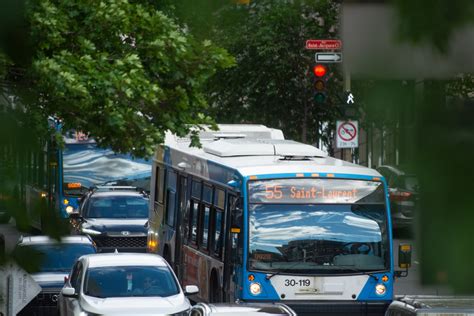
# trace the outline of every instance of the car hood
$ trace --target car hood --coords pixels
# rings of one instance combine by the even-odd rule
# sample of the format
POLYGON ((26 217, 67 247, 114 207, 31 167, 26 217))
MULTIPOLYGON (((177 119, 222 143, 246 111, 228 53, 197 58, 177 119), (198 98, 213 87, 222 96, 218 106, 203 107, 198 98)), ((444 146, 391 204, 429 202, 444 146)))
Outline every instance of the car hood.
POLYGON ((126 231, 132 234, 146 234, 147 230, 144 226, 147 220, 148 219, 129 219, 125 218, 123 219, 87 219, 87 222, 83 223, 81 227, 99 231, 103 233, 121 234, 121 232, 126 231))
POLYGON ((66 277, 68 276, 68 272, 53 272, 49 273, 38 273, 32 274, 32 278, 43 288, 62 288, 64 285, 65 276, 66 277))
POLYGON ((181 292, 180 294, 168 297, 134 297, 104 298, 106 299, 92 297, 84 295, 81 299, 81 303, 82 309, 88 312, 95 313, 107 316, 112 315, 116 316, 121 315, 153 315, 162 314, 164 315, 176 313, 190 308, 189 300, 181 292))

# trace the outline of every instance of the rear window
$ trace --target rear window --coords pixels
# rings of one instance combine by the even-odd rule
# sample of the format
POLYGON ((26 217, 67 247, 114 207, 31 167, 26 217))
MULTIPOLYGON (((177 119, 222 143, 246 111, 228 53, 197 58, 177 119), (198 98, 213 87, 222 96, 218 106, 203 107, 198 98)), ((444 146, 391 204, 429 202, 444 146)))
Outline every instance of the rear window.
POLYGON ((88 204, 87 209, 85 213, 85 217, 90 218, 148 218, 148 199, 140 196, 103 196, 101 197, 92 197, 88 204))

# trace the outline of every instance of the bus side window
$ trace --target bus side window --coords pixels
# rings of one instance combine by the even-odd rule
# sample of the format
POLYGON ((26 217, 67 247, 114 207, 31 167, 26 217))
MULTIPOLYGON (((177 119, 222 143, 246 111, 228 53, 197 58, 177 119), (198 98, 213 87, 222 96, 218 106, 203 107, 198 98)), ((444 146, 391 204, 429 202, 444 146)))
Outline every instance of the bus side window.
POLYGON ((156 174, 155 193, 155 202, 158 203, 163 204, 164 200, 164 192, 165 190, 164 186, 165 178, 164 169, 161 167, 156 166, 156 174))
POLYGON ((209 242, 209 232, 210 212, 210 206, 205 204, 204 204, 202 208, 201 222, 200 237, 200 246, 201 246, 203 250, 208 250, 209 242))
POLYGON ((213 253, 212 253, 215 257, 220 258, 222 257, 222 252, 224 237, 224 223, 225 215, 224 217, 225 199, 225 191, 216 187, 215 192, 212 213, 212 218, 211 222, 212 226, 211 231, 212 244, 211 245, 213 253))
POLYGON ((198 241, 198 226, 199 224, 200 204, 202 189, 202 184, 199 180, 193 179, 191 187, 191 206, 189 220, 189 237, 188 237, 192 244, 197 245, 198 241))
POLYGON ((177 176, 176 172, 170 170, 167 174, 167 191, 166 189, 167 194, 166 199, 167 197, 166 206, 166 222, 168 225, 173 227, 175 223, 176 207, 176 202, 177 195, 176 197, 177 183, 177 176))
POLYGON ((192 244, 197 244, 197 232, 198 226, 197 228, 198 223, 199 207, 199 202, 192 200, 191 202, 191 206, 189 222, 190 226, 189 231, 189 238, 192 244))
POLYGON ((223 236, 224 236, 223 232, 224 216, 224 211, 217 208, 214 211, 214 228, 213 233, 214 231, 213 238, 214 236, 213 247, 213 251, 215 256, 219 258, 222 256, 223 236))

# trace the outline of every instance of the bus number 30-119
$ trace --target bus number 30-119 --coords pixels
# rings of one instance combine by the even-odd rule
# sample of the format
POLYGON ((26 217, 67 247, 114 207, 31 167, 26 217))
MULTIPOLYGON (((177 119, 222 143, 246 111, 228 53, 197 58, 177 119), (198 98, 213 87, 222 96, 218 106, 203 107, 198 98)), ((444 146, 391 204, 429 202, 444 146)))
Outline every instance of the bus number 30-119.
POLYGON ((292 279, 285 279, 285 286, 302 286, 306 287, 310 286, 310 279, 302 279, 298 280, 292 279))

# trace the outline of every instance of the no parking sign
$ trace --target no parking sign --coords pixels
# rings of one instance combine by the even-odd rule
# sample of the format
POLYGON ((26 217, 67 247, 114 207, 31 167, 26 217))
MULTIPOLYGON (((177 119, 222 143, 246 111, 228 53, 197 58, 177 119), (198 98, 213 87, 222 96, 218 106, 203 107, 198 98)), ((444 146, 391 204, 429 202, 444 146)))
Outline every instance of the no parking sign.
POLYGON ((358 121, 337 121, 336 132, 336 144, 337 148, 358 148, 358 133, 359 135, 358 126, 358 121))

